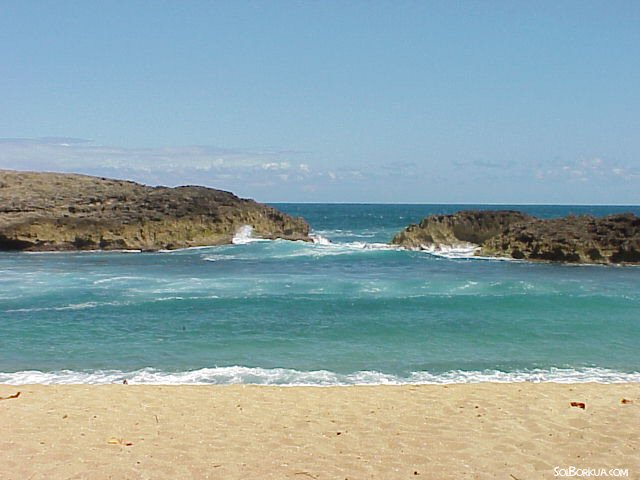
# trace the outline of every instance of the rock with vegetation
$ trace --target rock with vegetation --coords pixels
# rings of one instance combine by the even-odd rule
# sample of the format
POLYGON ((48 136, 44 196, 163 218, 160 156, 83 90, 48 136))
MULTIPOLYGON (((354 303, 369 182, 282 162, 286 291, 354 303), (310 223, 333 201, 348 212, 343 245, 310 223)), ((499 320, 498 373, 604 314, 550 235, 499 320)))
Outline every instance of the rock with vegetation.
POLYGON ((309 227, 303 219, 289 216, 275 209, 248 199, 241 199, 229 192, 196 186, 170 187, 151 187, 133 182, 71 174, 0 171, 0 249, 34 251, 90 250, 97 249, 107 250, 122 249, 149 250, 170 249, 231 243, 235 233, 245 225, 252 226, 254 236, 271 239, 309 240, 309 227))
POLYGON ((640 218, 631 213, 618 214, 601 217, 571 215, 563 218, 540 219, 515 211, 462 211, 451 215, 433 215, 425 218, 417 225, 411 225, 394 237, 391 243, 413 249, 430 250, 466 244, 477 245, 476 255, 540 261, 607 264, 640 264, 640 218))

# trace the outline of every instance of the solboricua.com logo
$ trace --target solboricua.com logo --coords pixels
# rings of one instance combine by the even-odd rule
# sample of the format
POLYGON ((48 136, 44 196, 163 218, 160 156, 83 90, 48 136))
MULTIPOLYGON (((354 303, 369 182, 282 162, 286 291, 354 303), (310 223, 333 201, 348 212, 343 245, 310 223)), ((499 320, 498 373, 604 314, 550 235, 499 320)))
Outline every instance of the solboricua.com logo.
POLYGON ((562 467, 557 466, 553 469, 555 477, 629 477, 629 468, 592 468, 586 467, 582 468, 574 466, 562 467))

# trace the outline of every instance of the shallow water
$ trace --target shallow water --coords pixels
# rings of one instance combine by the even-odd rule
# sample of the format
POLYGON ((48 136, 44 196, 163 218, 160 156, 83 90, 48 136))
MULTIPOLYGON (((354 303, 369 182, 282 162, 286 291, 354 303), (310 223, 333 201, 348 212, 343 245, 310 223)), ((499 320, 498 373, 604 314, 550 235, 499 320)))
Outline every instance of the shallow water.
MULTIPOLYGON (((430 213, 450 213, 465 207, 450 205, 347 205, 281 204, 276 207, 307 219, 316 235, 333 242, 252 241, 245 229, 238 244, 158 253, 88 252, 82 253, 0 254, 0 373, 0 382, 23 383, 79 382, 100 383, 129 380, 142 383, 254 383, 289 384, 424 383, 482 381, 640 381, 640 268, 633 267, 576 266, 440 257, 422 252, 404 251, 385 245, 396 231, 430 213)), ((639 207, 575 207, 530 206, 517 208, 543 217, 585 213, 640 212, 639 207)))

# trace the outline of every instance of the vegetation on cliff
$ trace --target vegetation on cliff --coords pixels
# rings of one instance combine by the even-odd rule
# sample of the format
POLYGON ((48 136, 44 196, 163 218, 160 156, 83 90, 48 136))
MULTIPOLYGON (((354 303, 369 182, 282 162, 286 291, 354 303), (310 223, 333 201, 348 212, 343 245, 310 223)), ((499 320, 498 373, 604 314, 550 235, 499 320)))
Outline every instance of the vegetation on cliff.
POLYGON ((308 240, 309 227, 302 218, 293 218, 275 209, 248 199, 242 199, 228 192, 197 186, 169 187, 151 187, 132 182, 71 174, 0 171, 0 250, 46 251, 50 250, 125 249, 158 250, 230 243, 235 233, 244 225, 250 225, 255 235, 264 238, 280 238, 294 240, 308 240))

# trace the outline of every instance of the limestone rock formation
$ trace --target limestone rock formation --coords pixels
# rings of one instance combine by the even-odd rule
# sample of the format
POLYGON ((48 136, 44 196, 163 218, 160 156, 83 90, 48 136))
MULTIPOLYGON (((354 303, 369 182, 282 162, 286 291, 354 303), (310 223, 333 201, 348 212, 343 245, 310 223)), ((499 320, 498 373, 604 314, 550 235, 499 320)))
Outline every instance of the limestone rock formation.
POLYGON ((0 171, 0 250, 46 251, 50 250, 125 249, 158 250, 230 243, 235 232, 245 225, 252 225, 254 235, 264 238, 278 238, 309 241, 309 225, 301 218, 293 218, 275 209, 248 199, 242 199, 228 192, 197 186, 187 186, 174 188, 145 186, 134 182, 71 174, 0 171))
POLYGON ((516 211, 462 211, 452 215, 434 215, 427 217, 417 225, 411 225, 394 237, 391 243, 414 249, 430 249, 441 246, 454 246, 462 243, 478 245, 476 254, 485 256, 508 257, 518 259, 579 263, 617 264, 622 263, 640 263, 640 218, 630 213, 610 215, 600 218, 589 216, 570 216, 552 219, 539 219, 516 211))
POLYGON ((431 246, 453 246, 469 243, 479 245, 502 232, 509 224, 533 218, 519 212, 518 211, 461 211, 452 215, 432 215, 425 218, 418 224, 412 224, 393 238, 392 243, 413 249, 419 249, 431 246))

